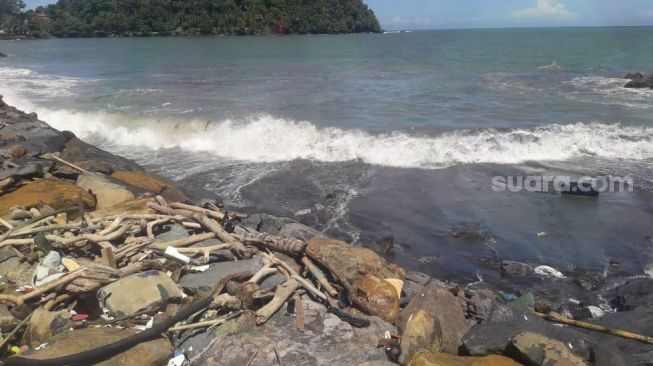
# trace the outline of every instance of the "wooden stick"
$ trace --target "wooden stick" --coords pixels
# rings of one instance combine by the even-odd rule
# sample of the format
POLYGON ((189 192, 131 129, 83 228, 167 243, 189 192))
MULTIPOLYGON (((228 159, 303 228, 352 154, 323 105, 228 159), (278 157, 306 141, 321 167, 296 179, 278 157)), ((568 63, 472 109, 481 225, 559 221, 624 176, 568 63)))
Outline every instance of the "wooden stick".
POLYGON ((234 235, 234 237, 245 243, 258 244, 275 251, 294 256, 299 256, 304 254, 307 243, 294 237, 284 237, 259 233, 247 233, 249 234, 238 235, 234 235))
POLYGON ((544 319, 554 322, 574 326, 580 328, 594 331, 608 334, 628 339, 650 344, 653 344, 653 337, 646 336, 622 330, 611 328, 604 326, 571 319, 555 314, 547 314, 535 312, 536 315, 544 319))
POLYGON ((211 233, 205 233, 192 235, 186 238, 166 242, 154 243, 149 246, 153 249, 164 250, 169 246, 178 248, 185 247, 201 242, 215 238, 215 233, 209 232, 211 233))
POLYGON ((208 327, 217 325, 225 323, 226 321, 235 317, 234 313, 227 316, 216 319, 205 321, 194 323, 175 326, 168 329, 168 332, 172 332, 199 328, 204 327, 208 327))
POLYGON ((223 229, 221 225, 217 222, 204 214, 196 213, 191 214, 191 218, 197 222, 209 231, 213 232, 219 239, 226 243, 232 243, 232 250, 241 255, 245 254, 247 251, 243 243, 239 241, 233 236, 223 229))
POLYGON ((299 282, 305 289, 312 293, 317 297, 321 299, 326 301, 327 297, 324 293, 321 292, 309 281, 300 276, 294 269, 284 262, 280 260, 275 256, 271 254, 262 252, 260 254, 265 258, 280 266, 288 272, 290 278, 292 278, 299 282))
POLYGON ((17 305, 23 304, 26 301, 39 296, 60 286, 70 282, 78 278, 82 277, 85 273, 86 267, 83 267, 76 271, 71 272, 58 279, 54 281, 49 282, 43 286, 29 293, 20 296, 12 295, 6 295, 0 294, 0 301, 8 301, 12 302, 17 305))
POLYGON ((12 246, 29 245, 34 244, 34 239, 10 239, 0 242, 0 248, 7 246, 12 246))
POLYGON ((190 211, 203 213, 210 217, 215 219, 222 220, 225 215, 223 212, 207 209, 200 207, 177 202, 174 202, 169 204, 172 208, 185 210, 190 211))
POLYGON ((273 299, 260 309, 256 311, 256 323, 259 325, 264 323, 281 308, 284 303, 290 298, 297 289, 301 286, 299 282, 290 277, 287 281, 277 287, 273 299))
POLYGON ((46 235, 46 239, 56 242, 63 245, 69 245, 74 244, 81 241, 89 241, 97 243, 105 241, 110 241, 115 240, 119 238, 125 234, 131 225, 124 225, 117 230, 111 233, 105 235, 91 234, 85 234, 69 238, 66 238, 54 235, 46 235))
POLYGON ((313 276, 327 292, 330 296, 335 297, 338 295, 338 291, 332 286, 326 278, 323 272, 307 257, 303 257, 302 262, 311 273, 313 276))
POLYGON ((47 153, 42 156, 44 159, 53 160, 57 161, 83 173, 86 174, 90 173, 90 172, 80 167, 79 166, 69 162, 53 154, 47 153))
POLYGON ((12 230, 14 229, 14 226, 9 223, 5 220, 1 218, 0 219, 0 224, 1 224, 7 228, 7 229, 12 230))
POLYGON ((297 330, 301 332, 304 332, 305 328, 305 314, 300 295, 299 296, 296 292, 293 298, 296 320, 296 322, 295 320, 297 330))

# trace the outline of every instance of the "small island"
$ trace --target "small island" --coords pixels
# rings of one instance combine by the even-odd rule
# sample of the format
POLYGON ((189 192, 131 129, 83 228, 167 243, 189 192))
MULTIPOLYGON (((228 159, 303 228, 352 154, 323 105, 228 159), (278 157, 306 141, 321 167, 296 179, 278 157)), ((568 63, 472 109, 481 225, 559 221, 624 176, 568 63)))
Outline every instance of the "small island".
POLYGON ((298 0, 165 0, 129 0, 125 1, 111 0, 86 1, 82 0, 65 0, 43 7, 26 10, 23 0, 8 0, 0 2, 0 36, 41 38, 141 36, 202 35, 258 35, 281 34, 329 34, 382 32, 379 22, 374 13, 362 0, 315 0, 310 2, 298 0))

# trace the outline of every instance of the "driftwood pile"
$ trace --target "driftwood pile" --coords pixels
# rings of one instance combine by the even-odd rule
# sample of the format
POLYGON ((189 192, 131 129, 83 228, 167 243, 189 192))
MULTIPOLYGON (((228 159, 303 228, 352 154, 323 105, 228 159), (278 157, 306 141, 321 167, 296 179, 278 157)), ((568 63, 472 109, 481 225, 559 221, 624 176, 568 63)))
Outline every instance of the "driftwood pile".
MULTIPOLYGON (((168 272, 176 280, 191 266, 199 266, 211 263, 213 252, 229 250, 238 258, 248 258, 258 254, 266 264, 256 273, 242 273, 230 276, 217 284, 209 295, 182 307, 168 320, 125 340, 93 350, 57 359, 37 361, 15 356, 2 360, 5 365, 47 365, 84 364, 90 359, 101 359, 166 332, 172 333, 219 324, 224 318, 217 316, 197 322, 188 322, 189 315, 217 308, 216 314, 250 309, 255 312, 257 324, 263 324, 288 301, 301 301, 299 295, 305 293, 327 306, 329 310, 354 326, 367 326, 369 320, 342 309, 342 283, 319 267, 305 252, 306 242, 292 237, 282 237, 244 230, 237 222, 246 215, 225 212, 214 205, 205 203, 204 207, 168 201, 157 195, 148 205, 157 214, 128 214, 100 217, 95 217, 84 211, 82 203, 77 207, 56 211, 48 207, 28 210, 14 209, 11 213, 11 220, 0 220, 0 248, 9 247, 21 256, 28 256, 37 251, 47 253, 53 250, 61 254, 67 272, 60 277, 23 293, 0 294, 0 300, 13 306, 28 303, 48 310, 67 307, 75 303, 78 295, 90 293, 112 282, 129 275, 154 269, 168 272), (174 222, 194 232, 188 237, 174 241, 160 242, 154 238, 161 227, 174 222), (258 285, 264 278, 277 272, 286 277, 286 282, 280 285, 272 292, 263 291, 258 285), (189 246, 216 238, 221 244, 198 247, 189 246), (294 259, 296 266, 287 263, 289 257, 294 259), (284 254, 284 260, 279 258, 278 253, 284 254), (296 270, 301 264, 302 272, 296 270)), ((20 334, 26 318, 2 342, 2 348, 20 334)), ((297 311, 297 328, 303 328, 302 313, 297 311)), ((130 318, 111 320, 128 326, 130 318)))

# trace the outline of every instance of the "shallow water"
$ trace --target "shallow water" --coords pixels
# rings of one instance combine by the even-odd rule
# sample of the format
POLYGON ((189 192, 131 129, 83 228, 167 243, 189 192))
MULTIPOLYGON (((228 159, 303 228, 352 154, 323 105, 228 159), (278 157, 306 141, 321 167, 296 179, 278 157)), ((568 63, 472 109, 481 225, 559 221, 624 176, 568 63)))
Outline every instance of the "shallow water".
POLYGON ((653 206, 653 91, 623 89, 625 73, 649 68, 653 53, 653 28, 599 28, 432 31, 393 34, 291 37, 223 37, 48 40, 0 43, 0 49, 11 57, 0 59, 0 91, 8 102, 34 112, 58 129, 68 129, 89 140, 181 182, 192 191, 206 190, 243 209, 293 216, 336 237, 367 245, 384 235, 395 236, 394 259, 401 264, 447 278, 493 276, 497 272, 479 263, 488 259, 507 258, 567 267, 576 266, 600 269, 609 261, 619 261, 626 272, 638 274, 651 259, 653 206), (548 193, 492 191, 491 178, 497 175, 607 175, 632 176, 634 192, 603 193, 599 199, 577 198, 548 193))

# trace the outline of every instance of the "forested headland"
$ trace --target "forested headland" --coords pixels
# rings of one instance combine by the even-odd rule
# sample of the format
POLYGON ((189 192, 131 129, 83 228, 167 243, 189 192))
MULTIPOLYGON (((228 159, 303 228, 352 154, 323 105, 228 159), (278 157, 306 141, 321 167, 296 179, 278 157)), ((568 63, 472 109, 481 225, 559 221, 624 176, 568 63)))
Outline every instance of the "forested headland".
POLYGON ((271 34, 326 34, 372 32, 380 32, 381 28, 375 14, 362 0, 60 0, 55 4, 26 10, 23 0, 0 0, 0 34, 40 38, 51 37, 94 37, 117 36, 182 35, 248 35, 271 34))

